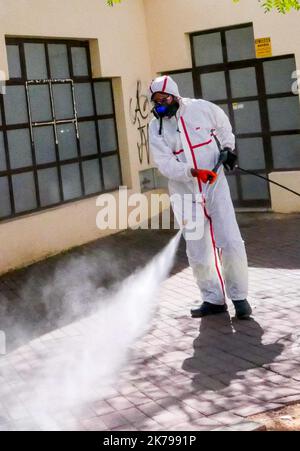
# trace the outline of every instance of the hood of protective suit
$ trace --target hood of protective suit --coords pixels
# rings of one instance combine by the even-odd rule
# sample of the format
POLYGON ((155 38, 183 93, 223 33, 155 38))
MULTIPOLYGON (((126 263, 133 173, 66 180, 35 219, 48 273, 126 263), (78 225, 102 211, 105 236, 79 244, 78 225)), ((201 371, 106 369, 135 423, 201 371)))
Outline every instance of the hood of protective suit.
POLYGON ((162 76, 155 78, 151 83, 149 89, 150 98, 152 98, 153 94, 157 92, 165 92, 165 93, 173 95, 175 97, 180 98, 179 89, 178 91, 178 86, 174 80, 169 76, 162 76))

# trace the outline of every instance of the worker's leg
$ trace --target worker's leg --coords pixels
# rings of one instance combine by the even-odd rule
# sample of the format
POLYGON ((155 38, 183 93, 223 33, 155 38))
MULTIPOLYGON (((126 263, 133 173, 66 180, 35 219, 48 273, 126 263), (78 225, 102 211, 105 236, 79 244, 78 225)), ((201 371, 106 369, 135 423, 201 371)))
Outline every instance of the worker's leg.
POLYGON ((200 290, 203 300, 212 304, 221 305, 225 304, 225 298, 224 285, 220 269, 220 264, 214 241, 213 233, 210 222, 207 218, 204 217, 204 231, 202 239, 196 240, 192 240, 186 239, 187 255, 195 278, 200 290))
POLYGON ((247 258, 244 243, 243 241, 235 241, 228 244, 222 248, 222 261, 223 273, 225 281, 226 289, 229 298, 233 300, 242 300, 247 298, 248 294, 248 271, 247 258))
POLYGON ((212 198, 212 202, 208 202, 207 209, 207 214, 211 219, 215 235, 216 245, 221 251, 222 272, 225 281, 226 291, 229 298, 233 300, 242 300, 247 298, 248 290, 248 268, 247 257, 244 242, 242 239, 236 218, 227 182, 222 184, 222 189, 218 188, 218 192, 212 198))

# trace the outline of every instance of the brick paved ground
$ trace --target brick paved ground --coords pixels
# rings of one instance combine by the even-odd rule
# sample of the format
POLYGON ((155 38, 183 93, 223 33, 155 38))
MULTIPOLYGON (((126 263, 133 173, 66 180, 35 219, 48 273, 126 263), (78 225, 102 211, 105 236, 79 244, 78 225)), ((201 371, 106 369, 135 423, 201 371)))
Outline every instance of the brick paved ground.
MULTIPOLYGON (((26 269, 5 276, 0 279, 0 307, 1 329, 6 331, 8 354, 0 357, 0 430, 34 430, 47 429, 70 430, 214 430, 229 426, 235 430, 241 428, 238 424, 248 416, 281 406, 291 401, 300 400, 300 334, 297 329, 300 325, 300 215, 242 214, 239 218, 248 253, 250 270, 250 301, 254 308, 254 321, 238 322, 232 318, 233 311, 230 305, 230 314, 199 320, 190 319, 189 310, 200 297, 186 261, 183 242, 180 248, 177 261, 171 276, 163 284, 160 295, 160 306, 150 331, 143 339, 137 342, 130 361, 123 371, 115 387, 102 400, 97 396, 87 403, 68 409, 54 411, 46 427, 39 413, 32 410, 26 391, 27 382, 49 352, 54 353, 63 342, 76 334, 73 327, 64 323, 63 314, 68 297, 49 294, 50 301, 47 305, 42 301, 45 287, 55 283, 55 271, 62 273, 68 262, 80 259, 103 268, 94 281, 99 286, 110 286, 116 278, 124 278, 136 267, 145 264, 170 238, 171 232, 131 231, 93 243, 59 257, 53 258, 26 269), (112 260, 118 271, 114 271, 111 265, 112 260)), ((93 299, 87 296, 85 307, 74 311, 72 320, 79 320, 93 309, 93 299)), ((84 278, 85 274, 78 272, 78 279, 84 278)), ((73 275, 78 270, 73 262, 73 275)), ((69 274, 65 273, 67 283, 69 274)))

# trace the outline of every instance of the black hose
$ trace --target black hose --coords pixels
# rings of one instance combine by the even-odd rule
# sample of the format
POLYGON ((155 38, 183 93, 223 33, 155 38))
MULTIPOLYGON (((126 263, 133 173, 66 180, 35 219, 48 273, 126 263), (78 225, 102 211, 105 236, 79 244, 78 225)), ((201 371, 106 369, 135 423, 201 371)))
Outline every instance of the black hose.
POLYGON ((275 185, 276 185, 294 194, 300 197, 300 193, 297 192, 288 188, 287 187, 269 179, 269 178, 263 176, 258 174, 255 172, 241 168, 240 166, 236 165, 235 168, 238 169, 243 172, 246 173, 253 175, 275 185))

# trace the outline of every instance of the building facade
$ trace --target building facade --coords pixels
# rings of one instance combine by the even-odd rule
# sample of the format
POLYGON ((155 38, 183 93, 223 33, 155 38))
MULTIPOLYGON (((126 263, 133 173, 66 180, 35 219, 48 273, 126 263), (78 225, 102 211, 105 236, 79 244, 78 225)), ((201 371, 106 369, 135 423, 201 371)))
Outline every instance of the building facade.
MULTIPOLYGON (((89 0, 88 5, 81 0, 51 1, 24 0, 0 1, 0 68, 2 76, 2 92, 0 103, 0 273, 13 269, 98 238, 113 231, 101 231, 96 226, 96 199, 99 194, 109 192, 117 196, 118 187, 125 184, 132 193, 159 191, 166 183, 152 165, 147 142, 147 124, 150 118, 150 105, 146 98, 149 81, 158 74, 170 73, 178 83, 183 96, 204 98, 216 103, 229 115, 236 135, 240 167, 264 175, 297 191, 300 186, 300 106, 296 83, 300 57, 299 13, 294 12, 284 16, 274 13, 267 14, 251 0, 242 0, 237 6, 229 0, 124 0, 122 4, 110 9, 102 0, 89 0)), ((299 198, 246 173, 227 176, 235 204, 239 208, 268 208, 280 212, 300 211, 299 198)))

